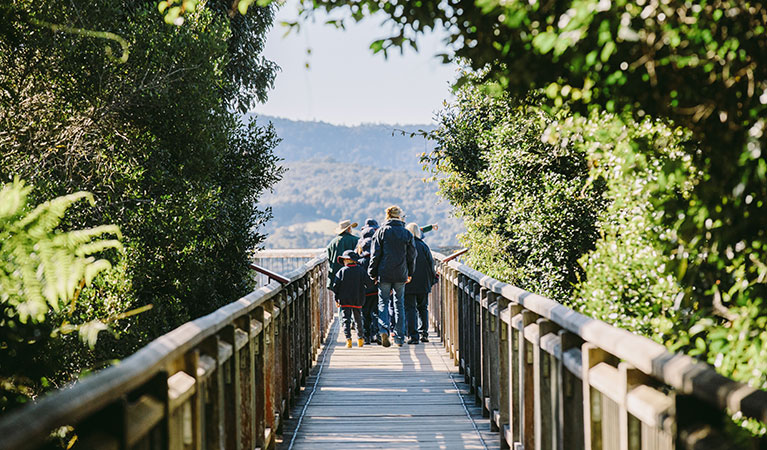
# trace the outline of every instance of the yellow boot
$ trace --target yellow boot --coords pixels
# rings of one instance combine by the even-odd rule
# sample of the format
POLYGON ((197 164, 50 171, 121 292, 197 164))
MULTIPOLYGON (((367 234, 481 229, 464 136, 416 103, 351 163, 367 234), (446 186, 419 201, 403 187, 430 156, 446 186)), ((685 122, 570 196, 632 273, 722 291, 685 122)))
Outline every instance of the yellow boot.
POLYGON ((358 343, 358 347, 363 347, 364 345, 364 340, 363 338, 359 338, 357 342, 358 343))
POLYGON ((352 340, 350 339, 346 339, 346 347, 348 348, 352 348, 352 340))

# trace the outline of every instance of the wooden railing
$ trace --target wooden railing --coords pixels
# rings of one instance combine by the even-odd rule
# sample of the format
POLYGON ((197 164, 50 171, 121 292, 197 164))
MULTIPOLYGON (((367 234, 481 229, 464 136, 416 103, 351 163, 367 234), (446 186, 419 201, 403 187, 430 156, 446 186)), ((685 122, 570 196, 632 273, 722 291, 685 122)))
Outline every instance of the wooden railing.
POLYGON ((152 342, 118 364, 84 379, 70 388, 54 392, 0 421, 0 449, 40 448, 53 430, 63 426, 74 426, 75 449, 130 449, 134 448, 207 449, 251 449, 272 447, 277 430, 286 417, 315 359, 322 337, 326 335, 334 312, 332 299, 326 290, 327 261, 325 256, 305 257, 299 267, 284 275, 288 282, 284 285, 275 281, 208 315, 187 323, 152 342))
MULTIPOLYGON (((318 248, 314 249, 270 249, 257 251, 253 259, 253 265, 263 268, 280 275, 290 272, 302 266, 307 260, 312 259, 322 254, 326 254, 326 248, 318 248)), ((263 273, 259 273, 256 277, 256 282, 258 286, 266 285, 274 279, 267 274, 263 273)))
MULTIPOLYGON (((767 422, 767 393, 718 375, 712 367, 681 354, 670 354, 661 344, 582 315, 554 301, 496 280, 455 261, 443 263, 444 256, 436 255, 440 281, 430 299, 430 316, 448 351, 487 414, 503 448, 538 450, 728 449, 742 448, 734 441, 724 439, 721 432, 726 412, 767 422)), ((745 448, 767 448, 764 441, 745 444, 745 448)))

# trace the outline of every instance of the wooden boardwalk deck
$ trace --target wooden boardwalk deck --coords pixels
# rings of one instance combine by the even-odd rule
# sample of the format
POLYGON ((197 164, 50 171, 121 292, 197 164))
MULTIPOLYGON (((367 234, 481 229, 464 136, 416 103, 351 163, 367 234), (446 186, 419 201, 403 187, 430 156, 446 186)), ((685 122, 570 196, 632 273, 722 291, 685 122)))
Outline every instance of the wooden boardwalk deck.
POLYGON ((291 412, 291 417, 284 425, 282 440, 277 448, 284 449, 294 448, 363 449, 367 448, 386 449, 499 449, 498 434, 490 432, 489 421, 482 418, 480 408, 476 406, 463 381, 463 377, 452 364, 437 336, 433 334, 431 343, 385 348, 376 344, 362 347, 345 348, 345 341, 337 319, 327 342, 307 383, 300 401, 291 412))

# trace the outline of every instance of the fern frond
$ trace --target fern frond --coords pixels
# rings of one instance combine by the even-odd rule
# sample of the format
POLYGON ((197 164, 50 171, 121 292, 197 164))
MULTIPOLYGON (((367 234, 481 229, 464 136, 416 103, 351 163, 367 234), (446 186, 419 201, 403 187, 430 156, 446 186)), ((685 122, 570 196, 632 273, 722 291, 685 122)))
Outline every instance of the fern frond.
POLYGON ((54 199, 39 205, 28 212, 27 196, 31 189, 22 182, 16 180, 0 187, 0 304, 9 305, 21 323, 43 321, 49 310, 58 311, 71 301, 83 285, 89 286, 97 275, 111 268, 111 263, 105 259, 97 259, 94 255, 112 249, 123 251, 123 247, 119 240, 122 236, 118 227, 113 225, 104 225, 87 229, 65 232, 57 229, 69 206, 81 200, 86 200, 91 204, 96 203, 91 193, 79 192, 54 199), (104 238, 115 235, 116 239, 104 238))
POLYGON ((58 226, 66 211, 71 205, 82 199, 88 200, 91 205, 95 205, 95 200, 91 193, 81 191, 51 200, 39 205, 21 220, 17 224, 18 228, 27 230, 33 235, 52 230, 58 226))

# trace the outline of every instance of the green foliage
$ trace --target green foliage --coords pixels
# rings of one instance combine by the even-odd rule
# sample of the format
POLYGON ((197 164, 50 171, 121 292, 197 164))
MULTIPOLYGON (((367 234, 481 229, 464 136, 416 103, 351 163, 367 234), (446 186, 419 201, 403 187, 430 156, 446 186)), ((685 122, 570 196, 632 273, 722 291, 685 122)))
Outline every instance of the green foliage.
POLYGON ((692 164, 688 132, 648 118, 638 123, 626 117, 621 118, 608 114, 592 114, 589 119, 571 117, 548 130, 547 138, 551 140, 567 140, 584 149, 591 163, 591 178, 605 182, 606 207, 599 213, 598 225, 600 236, 595 249, 582 257, 580 263, 584 270, 584 277, 577 287, 573 301, 575 306, 584 313, 627 329, 647 335, 663 343, 683 327, 690 309, 682 308, 685 292, 676 274, 680 268, 677 252, 678 242, 675 229, 663 220, 663 207, 666 203, 689 196, 699 176, 692 164))
MULTIPOLYGON (((562 107, 552 111, 541 107, 540 97, 529 96, 523 103, 502 95, 487 96, 488 88, 463 86, 455 102, 441 113, 441 127, 432 134, 439 146, 425 161, 440 177, 441 192, 455 205, 467 224, 466 244, 470 247, 469 264, 486 273, 532 291, 554 297, 591 316, 650 337, 670 347, 705 359, 726 376, 764 388, 767 375, 767 350, 763 347, 767 330, 760 297, 753 294, 767 278, 764 264, 757 260, 737 266, 720 261, 735 287, 726 292, 704 292, 688 277, 689 266, 707 257, 705 248, 690 247, 678 233, 685 216, 671 218, 666 212, 693 198, 706 175, 695 163, 697 147, 689 131, 649 117, 637 122, 629 116, 594 112, 588 117, 579 116, 562 107)), ((750 422, 745 425, 754 433, 765 434, 764 424, 750 422)), ((699 277, 719 276, 721 268, 709 266, 699 277)))
MULTIPOLYGON (((91 191, 100 201, 90 209, 73 206, 61 223, 62 229, 87 229, 95 224, 114 223, 122 229, 125 255, 112 271, 83 289, 68 321, 85 324, 96 318, 114 318, 126 311, 153 305, 152 311, 111 324, 111 334, 101 336, 93 350, 84 349, 68 335, 69 326, 40 330, 35 349, 13 360, 17 372, 37 381, 45 376, 53 386, 68 381, 78 370, 128 355, 147 341, 192 318, 208 313, 249 291, 248 255, 265 238, 259 231, 270 214, 257 205, 261 193, 279 179, 281 172, 272 151, 278 140, 272 128, 257 125, 254 120, 243 123, 236 112, 264 99, 277 67, 260 56, 264 35, 274 15, 271 8, 250 7, 248 15, 228 16, 229 1, 201 2, 194 11, 184 15, 184 27, 166 25, 153 2, 30 1, 18 0, 0 9, 5 18, 0 27, 0 177, 6 181, 17 176, 36 186, 29 199, 34 202, 78 191, 91 191), (107 30, 130 43, 130 56, 120 64, 104 52, 104 40, 38 25, 42 22, 86 30, 107 30), (43 338, 55 332, 63 338, 54 341, 43 338)), ((97 330, 95 325, 79 330, 92 336, 97 330)))
MULTIPOLYGON (((21 181, 17 180, 0 186, 0 408, 5 409, 8 405, 23 402, 34 393, 33 382, 23 371, 25 362, 38 347, 38 342, 45 341, 53 334, 67 334, 77 331, 81 339, 93 349, 100 331, 107 330, 107 322, 119 317, 105 318, 100 315, 91 315, 84 323, 72 317, 78 302, 85 307, 90 306, 88 300, 80 297, 81 292, 97 282, 97 276, 111 272, 112 265, 108 257, 122 251, 119 228, 113 225, 102 225, 87 229, 61 231, 60 225, 65 214, 75 203, 84 200, 93 205, 95 200, 89 192, 79 192, 54 199, 31 208, 28 197, 32 188, 21 181)), ((45 377, 39 378, 43 384, 48 382, 45 377)))
POLYGON ((592 247, 597 237, 596 220, 602 205, 600 183, 590 183, 586 156, 581 149, 565 141, 552 144, 542 141, 541 136, 558 119, 539 107, 535 95, 518 102, 504 95, 490 97, 480 88, 463 88, 458 94, 456 102, 440 114, 441 127, 431 135, 437 142, 437 148, 425 160, 437 174, 442 192, 458 210, 468 230, 463 242, 470 248, 468 260, 477 269, 530 290, 562 300, 569 299, 574 284, 583 273, 576 260, 592 247))
POLYGON ((2 266, 0 273, 0 301, 4 311, 0 329, 13 329, 28 322, 42 322, 50 311, 59 312, 73 300, 77 291, 90 284, 98 274, 111 268, 110 260, 94 256, 111 249, 122 250, 122 246, 117 239, 102 239, 106 235, 121 236, 117 226, 106 225, 88 229, 65 232, 56 230, 66 210, 79 200, 86 200, 94 204, 93 196, 85 192, 80 192, 43 203, 30 211, 27 199, 31 187, 19 181, 0 186, 0 259, 2 266))

